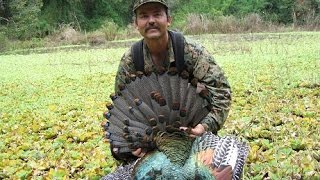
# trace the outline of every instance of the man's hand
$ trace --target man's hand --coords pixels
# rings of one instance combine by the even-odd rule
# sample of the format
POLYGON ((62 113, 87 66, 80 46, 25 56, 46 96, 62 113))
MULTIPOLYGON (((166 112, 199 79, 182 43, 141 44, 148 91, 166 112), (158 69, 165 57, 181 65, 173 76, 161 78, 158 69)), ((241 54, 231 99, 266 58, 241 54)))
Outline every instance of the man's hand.
POLYGON ((230 165, 228 166, 217 168, 211 168, 213 167, 214 151, 213 149, 206 149, 208 150, 200 151, 197 155, 197 160, 202 163, 206 166, 210 168, 212 174, 215 178, 217 180, 231 180, 232 178, 233 173, 232 168, 230 165))
POLYGON ((210 167, 211 167, 213 162, 214 156, 214 150, 212 149, 208 149, 206 150, 200 151, 197 155, 197 159, 198 161, 203 163, 205 166, 210 167))
MULTIPOLYGON (((197 126, 191 129, 189 133, 190 133, 190 137, 196 138, 194 137, 201 136, 205 131, 205 129, 203 125, 202 124, 198 124, 197 126)), ((189 128, 186 127, 180 127, 181 130, 185 131, 189 128)))
POLYGON ((216 180, 231 180, 232 178, 233 173, 232 168, 231 166, 226 166, 228 167, 220 168, 216 168, 212 170, 211 171, 211 172, 214 176, 216 180))
POLYGON ((142 157, 147 153, 141 151, 143 150, 140 148, 139 148, 132 152, 133 155, 141 158, 142 157))

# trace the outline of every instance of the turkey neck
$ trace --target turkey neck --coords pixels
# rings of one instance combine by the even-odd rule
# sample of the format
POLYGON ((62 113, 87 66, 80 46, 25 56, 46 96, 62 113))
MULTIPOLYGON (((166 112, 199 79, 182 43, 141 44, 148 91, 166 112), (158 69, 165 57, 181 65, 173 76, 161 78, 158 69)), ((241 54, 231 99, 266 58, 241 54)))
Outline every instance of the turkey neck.
POLYGON ((156 145, 160 151, 164 153, 172 163, 182 166, 184 165, 186 160, 189 158, 192 147, 193 139, 192 139, 185 133, 181 132, 169 133, 171 134, 164 132, 160 132, 155 138, 156 145))

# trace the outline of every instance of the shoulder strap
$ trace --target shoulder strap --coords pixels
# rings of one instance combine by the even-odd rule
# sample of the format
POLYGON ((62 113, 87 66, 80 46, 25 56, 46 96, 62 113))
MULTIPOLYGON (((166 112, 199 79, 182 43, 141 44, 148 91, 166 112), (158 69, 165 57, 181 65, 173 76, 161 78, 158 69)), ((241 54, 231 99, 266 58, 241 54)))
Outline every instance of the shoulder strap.
MULTIPOLYGON (((184 55, 184 38, 182 34, 178 32, 170 31, 169 29, 169 34, 172 41, 173 50, 174 54, 176 68, 177 68, 180 73, 185 67, 184 62, 185 64, 184 55)), ((136 71, 144 71, 144 63, 143 44, 143 39, 139 41, 135 43, 134 43, 131 49, 132 58, 136 71)))
POLYGON ((180 72, 185 68, 184 51, 184 36, 181 34, 183 33, 171 31, 169 29, 169 34, 171 38, 172 42, 173 49, 175 61, 175 64, 178 71, 180 72))
POLYGON ((144 61, 143 44, 143 39, 139 41, 135 43, 134 43, 131 49, 132 58, 136 71, 142 71, 143 73, 144 69, 144 61))

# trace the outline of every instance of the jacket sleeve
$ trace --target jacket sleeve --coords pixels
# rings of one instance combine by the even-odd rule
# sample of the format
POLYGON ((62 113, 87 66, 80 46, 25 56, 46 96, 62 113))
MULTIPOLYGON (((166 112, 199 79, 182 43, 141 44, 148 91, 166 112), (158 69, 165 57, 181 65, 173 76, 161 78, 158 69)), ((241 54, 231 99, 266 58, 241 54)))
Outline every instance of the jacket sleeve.
POLYGON ((185 57, 188 70, 193 72, 193 76, 199 79, 202 84, 208 89, 209 93, 209 103, 211 104, 212 108, 210 112, 201 122, 204 126, 206 130, 216 133, 223 125, 228 115, 231 103, 231 91, 230 86, 222 70, 217 64, 212 56, 202 47, 196 44, 186 43, 185 52, 185 57))

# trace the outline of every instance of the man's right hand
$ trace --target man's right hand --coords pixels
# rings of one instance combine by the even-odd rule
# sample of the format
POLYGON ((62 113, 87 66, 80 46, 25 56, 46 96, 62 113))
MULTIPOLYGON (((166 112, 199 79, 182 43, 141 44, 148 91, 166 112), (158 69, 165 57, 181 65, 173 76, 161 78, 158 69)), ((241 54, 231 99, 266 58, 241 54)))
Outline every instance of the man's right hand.
POLYGON ((133 155, 141 158, 142 157, 147 153, 141 151, 143 150, 140 148, 139 148, 132 152, 133 155))
POLYGON ((211 172, 214 176, 216 179, 217 180, 231 180, 232 178, 233 173, 232 168, 231 166, 226 166, 228 167, 220 168, 216 168, 213 170, 211 170, 211 172))

